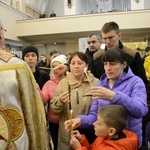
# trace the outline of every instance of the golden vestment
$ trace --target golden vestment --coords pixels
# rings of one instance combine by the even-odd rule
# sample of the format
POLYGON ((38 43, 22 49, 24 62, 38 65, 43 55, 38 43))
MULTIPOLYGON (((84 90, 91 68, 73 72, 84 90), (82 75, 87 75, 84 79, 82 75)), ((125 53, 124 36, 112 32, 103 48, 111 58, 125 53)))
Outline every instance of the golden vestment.
POLYGON ((46 128, 46 123, 44 107, 39 94, 36 88, 36 84, 33 75, 31 71, 25 62, 15 57, 11 54, 0 50, 0 150, 6 149, 17 150, 49 150, 49 140, 46 128))

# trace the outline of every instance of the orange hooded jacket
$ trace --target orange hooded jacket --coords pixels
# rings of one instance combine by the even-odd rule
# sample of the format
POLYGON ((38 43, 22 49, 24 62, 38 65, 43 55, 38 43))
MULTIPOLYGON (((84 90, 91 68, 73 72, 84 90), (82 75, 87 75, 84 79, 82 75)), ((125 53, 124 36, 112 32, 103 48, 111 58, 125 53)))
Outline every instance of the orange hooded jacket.
POLYGON ((103 137, 97 137, 95 141, 90 145, 89 144, 85 136, 83 135, 82 134, 83 140, 79 142, 81 143, 82 147, 75 149, 78 150, 138 150, 138 138, 136 134, 130 131, 124 129, 123 132, 126 136, 126 138, 123 138, 118 140, 114 140, 106 139, 103 137))

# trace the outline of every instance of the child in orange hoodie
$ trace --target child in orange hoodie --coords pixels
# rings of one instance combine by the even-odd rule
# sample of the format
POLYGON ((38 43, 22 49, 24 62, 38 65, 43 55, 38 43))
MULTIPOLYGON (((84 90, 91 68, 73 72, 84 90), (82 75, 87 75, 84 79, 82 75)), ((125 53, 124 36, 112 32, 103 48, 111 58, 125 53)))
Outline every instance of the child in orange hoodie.
POLYGON ((71 135, 70 146, 75 150, 137 150, 138 148, 138 138, 136 134, 130 131, 124 129, 126 125, 127 121, 127 114, 123 107, 120 105, 106 105, 108 106, 104 106, 99 109, 98 114, 97 121, 92 125, 94 125, 95 135, 98 136, 96 140, 90 145, 89 144, 85 136, 80 134, 77 130, 73 132, 73 135, 71 135))

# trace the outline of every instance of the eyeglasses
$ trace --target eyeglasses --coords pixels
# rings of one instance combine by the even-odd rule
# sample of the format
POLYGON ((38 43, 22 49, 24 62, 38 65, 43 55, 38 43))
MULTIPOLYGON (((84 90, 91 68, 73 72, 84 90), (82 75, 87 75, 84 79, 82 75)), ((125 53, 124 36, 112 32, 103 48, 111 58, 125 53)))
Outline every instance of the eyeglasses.
POLYGON ((1 26, 1 30, 4 30, 2 31, 7 32, 7 30, 2 27, 1 26))

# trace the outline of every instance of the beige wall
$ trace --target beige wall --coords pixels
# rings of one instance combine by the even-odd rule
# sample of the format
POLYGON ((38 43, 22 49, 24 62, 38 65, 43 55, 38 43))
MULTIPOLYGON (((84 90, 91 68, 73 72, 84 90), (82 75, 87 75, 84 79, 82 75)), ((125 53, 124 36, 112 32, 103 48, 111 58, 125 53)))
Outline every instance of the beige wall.
POLYGON ((17 38, 16 27, 15 29, 16 24, 16 20, 22 20, 30 18, 25 14, 18 11, 5 4, 0 2, 0 17, 2 20, 4 28, 8 31, 5 34, 5 38, 11 40, 15 41, 19 41, 21 40, 17 38))
POLYGON ((34 18, 39 18, 40 12, 41 11, 36 10, 31 7, 27 5, 25 8, 26 10, 26 14, 28 14, 34 18))
POLYGON ((116 12, 106 13, 87 15, 69 16, 67 17, 56 17, 52 19, 47 18, 43 20, 36 19, 36 20, 21 21, 17 21, 16 26, 17 30, 17 34, 18 36, 29 35, 40 35, 49 33, 50 34, 70 33, 75 32, 97 31, 99 31, 105 22, 112 21, 112 20, 116 22, 120 25, 120 29, 130 29, 149 28, 150 26, 150 21, 146 18, 150 16, 150 10, 146 10, 144 11, 121 12, 115 13, 116 12), (39 28, 34 28, 37 27, 41 27, 39 31, 39 28), (89 24, 87 26, 87 23, 91 23, 89 24), (139 23, 139 19, 140 17, 140 21, 139 23), (52 27, 54 28, 49 28, 52 27))
POLYGON ((66 45, 64 44, 55 44, 57 45, 53 44, 47 44, 46 47, 47 50, 46 53, 47 51, 46 55, 49 56, 50 51, 54 50, 55 49, 59 51, 63 54, 65 55, 66 53, 66 45))
POLYGON ((66 45, 66 54, 76 52, 74 51, 79 51, 78 48, 78 41, 74 42, 67 42, 66 45))

